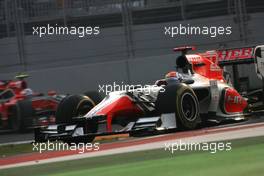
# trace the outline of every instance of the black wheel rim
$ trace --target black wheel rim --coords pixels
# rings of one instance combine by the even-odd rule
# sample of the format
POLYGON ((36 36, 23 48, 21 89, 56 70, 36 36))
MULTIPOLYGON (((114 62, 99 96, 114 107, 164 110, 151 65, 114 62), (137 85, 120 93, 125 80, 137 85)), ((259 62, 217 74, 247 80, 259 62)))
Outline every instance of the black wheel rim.
POLYGON ((194 121, 196 118, 197 110, 197 106, 195 100, 195 99, 192 94, 188 93, 187 93, 183 94, 183 95, 181 99, 181 108, 183 116, 189 121, 194 121))

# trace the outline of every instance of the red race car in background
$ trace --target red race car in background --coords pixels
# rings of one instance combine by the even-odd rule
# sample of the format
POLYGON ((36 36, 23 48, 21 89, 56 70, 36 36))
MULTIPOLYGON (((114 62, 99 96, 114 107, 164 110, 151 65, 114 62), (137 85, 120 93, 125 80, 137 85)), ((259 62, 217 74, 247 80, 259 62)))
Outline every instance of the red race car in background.
POLYGON ((30 127, 34 125, 46 125, 51 124, 55 122, 55 112, 59 103, 65 95, 57 95, 55 91, 49 91, 47 96, 40 93, 33 92, 28 86, 24 79, 29 75, 21 74, 17 76, 15 80, 4 80, 0 81, 0 122, 1 130, 5 130, 17 131, 22 132, 20 131, 25 131, 30 127))
POLYGON ((227 120, 240 120, 245 118, 245 114, 252 113, 251 105, 255 100, 258 101, 253 93, 246 96, 241 95, 224 76, 226 73, 223 68, 225 65, 232 64, 255 63, 257 73, 262 79, 264 74, 264 46, 257 46, 245 48, 208 51, 204 53, 187 54, 187 51, 194 50, 194 47, 183 47, 175 48, 174 51, 180 51, 182 54, 176 58, 176 71, 169 72, 164 79, 157 80, 155 84, 145 88, 141 88, 133 87, 135 89, 111 92, 100 103, 96 105, 91 97, 80 95, 72 95, 65 97, 58 107, 56 114, 56 124, 35 128, 35 142, 43 142, 49 140, 61 140, 67 143, 77 142, 91 142, 95 136, 122 133, 129 133, 132 135, 148 132, 155 132, 172 130, 176 129, 189 130, 202 126, 202 122, 211 121, 221 122, 227 120))

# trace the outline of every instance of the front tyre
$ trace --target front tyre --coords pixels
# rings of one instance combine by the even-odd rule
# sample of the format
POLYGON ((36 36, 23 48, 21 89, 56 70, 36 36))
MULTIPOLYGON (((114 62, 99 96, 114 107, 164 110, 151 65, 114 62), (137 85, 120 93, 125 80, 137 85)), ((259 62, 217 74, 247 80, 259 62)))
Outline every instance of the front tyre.
MULTIPOLYGON (((73 123, 73 117, 78 117, 78 116, 82 117, 94 107, 94 104, 89 97, 80 95, 71 95, 69 96, 64 98, 58 106, 56 114, 56 124, 66 123, 68 124, 73 123)), ((83 126, 85 134, 90 133, 96 133, 98 129, 98 125, 95 121, 90 121, 90 123, 83 126)), ((91 142, 93 141, 95 137, 93 136, 88 136, 85 138, 81 138, 80 140, 74 141, 65 141, 63 142, 70 143, 81 143, 91 142)))

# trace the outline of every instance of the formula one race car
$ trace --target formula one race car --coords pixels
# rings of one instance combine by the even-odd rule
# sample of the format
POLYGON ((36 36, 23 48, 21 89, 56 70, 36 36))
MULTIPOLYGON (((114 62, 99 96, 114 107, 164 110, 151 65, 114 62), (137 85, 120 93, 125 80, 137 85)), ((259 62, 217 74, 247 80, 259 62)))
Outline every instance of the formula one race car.
POLYGON ((50 124, 55 123, 55 112, 59 103, 65 96, 63 95, 58 95, 53 91, 49 91, 48 95, 44 96, 43 94, 34 92, 29 88, 28 89, 27 82, 23 79, 29 75, 21 74, 17 76, 15 80, 4 80, 0 81, 0 125, 2 130, 7 131, 26 131, 30 127, 34 125, 46 125, 50 124))
POLYGON ((129 133, 133 135, 146 131, 149 132, 163 131, 175 129, 191 130, 196 128, 204 121, 210 119, 214 119, 218 121, 229 119, 243 119, 245 111, 248 111, 248 99, 241 96, 224 77, 224 71, 219 65, 256 62, 257 74, 263 75, 264 47, 261 46, 247 48, 211 51, 203 53, 193 54, 187 54, 187 50, 194 50, 194 47, 185 47, 175 48, 174 51, 181 51, 181 55, 176 58, 176 71, 169 72, 164 79, 159 80, 153 85, 146 87, 134 87, 130 90, 110 92, 98 105, 93 101, 91 97, 80 95, 71 95, 66 97, 59 105, 56 115, 56 125, 43 126, 35 129, 35 142, 43 142, 49 140, 61 140, 67 143, 76 142, 89 142, 94 140, 95 136, 122 133, 129 133))

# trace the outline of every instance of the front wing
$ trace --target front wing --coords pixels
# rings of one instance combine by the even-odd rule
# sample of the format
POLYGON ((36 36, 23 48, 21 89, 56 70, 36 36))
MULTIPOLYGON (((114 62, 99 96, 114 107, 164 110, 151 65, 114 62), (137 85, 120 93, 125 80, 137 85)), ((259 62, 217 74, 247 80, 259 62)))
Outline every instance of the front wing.
POLYGON ((73 123, 67 124, 58 124, 46 126, 36 127, 34 131, 35 135, 35 142, 58 141, 56 140, 69 141, 78 141, 81 139, 85 139, 92 136, 101 136, 134 132, 140 133, 142 130, 142 134, 144 132, 165 131, 164 130, 176 129, 177 126, 176 123, 175 113, 169 113, 167 114, 161 114, 160 116, 150 117, 143 117, 138 119, 134 122, 130 122, 123 128, 119 130, 113 131, 101 131, 94 133, 85 133, 84 126, 91 122, 91 120, 101 121, 107 118, 103 116, 94 117, 93 119, 81 118, 75 119, 73 123))

